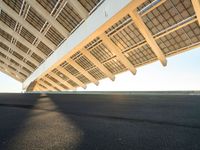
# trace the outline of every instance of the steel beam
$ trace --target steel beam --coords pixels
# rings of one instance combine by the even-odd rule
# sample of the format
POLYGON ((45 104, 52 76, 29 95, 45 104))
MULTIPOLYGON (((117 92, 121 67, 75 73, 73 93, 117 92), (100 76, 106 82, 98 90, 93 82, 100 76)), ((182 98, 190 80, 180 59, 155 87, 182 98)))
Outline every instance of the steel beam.
POLYGON ((121 62, 122 63, 123 63, 125 67, 131 71, 133 75, 134 74, 135 76, 136 72, 136 69, 132 63, 126 58, 122 52, 119 47, 117 47, 113 41, 104 33, 99 37, 103 40, 102 41, 109 50, 114 53, 121 62))
POLYGON ((192 0, 192 3, 197 17, 199 25, 200 25, 200 0, 192 0))
POLYGON ((22 66, 23 66, 32 72, 34 71, 34 69, 24 62, 10 53, 2 48, 0 46, 0 52, 7 56, 8 56, 12 59, 14 60, 22 66))
POLYGON ((60 1, 61 0, 57 1, 55 6, 53 7, 56 8, 54 7, 58 6, 57 9, 58 10, 55 10, 53 9, 51 13, 54 13, 52 16, 56 18, 57 18, 67 3, 68 2, 64 0, 60 2, 60 1), (57 5, 59 4, 59 6, 57 5))
POLYGON ((158 34, 153 35, 154 39, 156 40, 167 35, 176 31, 184 27, 197 21, 197 19, 195 15, 192 16, 187 18, 181 21, 176 24, 173 25, 169 27, 164 30, 161 30, 163 31, 156 33, 158 34))
POLYGON ((0 41, 4 44, 6 45, 14 51, 21 55, 22 56, 26 59, 30 61, 36 65, 37 67, 40 63, 33 58, 28 54, 21 50, 14 44, 8 41, 2 37, 0 35, 0 41))
POLYGON ((139 30, 146 40, 147 42, 150 46, 152 50, 155 54, 162 64, 164 66, 168 65, 167 64, 167 61, 165 56, 164 54, 158 45, 153 37, 153 36, 143 21, 141 17, 138 13, 136 9, 135 10, 130 13, 129 13, 134 22, 136 26, 139 30))
POLYGON ((58 67, 60 68, 56 68, 70 79, 73 81, 81 87, 85 89, 86 89, 87 86, 84 84, 74 76, 68 72, 68 71, 61 67, 58 67))
MULTIPOLYGON (((184 27, 197 21, 197 17, 196 19, 195 16, 191 16, 184 20, 179 22, 180 23, 174 24, 175 25, 168 27, 170 28, 167 28, 164 30, 154 35, 153 36, 155 40, 159 39, 165 36, 178 30, 184 27)), ((149 43, 145 42, 147 41, 143 42, 142 44, 136 46, 132 49, 129 50, 132 50, 137 49, 149 43)))
POLYGON ((116 4, 116 0, 106 0, 95 10, 96 11, 89 16, 80 26, 80 27, 75 30, 66 41, 62 43, 62 44, 45 62, 32 74, 30 76, 23 84, 23 88, 25 88, 33 81, 37 78, 46 74, 53 69, 58 66, 64 61, 68 59, 71 55, 82 49, 86 45, 94 39, 100 35, 111 26, 116 23, 122 18, 127 15, 130 11, 135 9, 140 5, 146 1, 147 0, 119 0, 116 4), (115 3, 115 7, 113 7, 114 2, 115 3))
MULTIPOLYGON (((39 83, 37 83, 36 87, 39 87, 40 91, 46 91, 47 88, 43 85, 39 83), (44 87, 43 88, 43 86, 44 86, 44 87)), ((39 81, 38 80, 38 82, 39 82, 39 81)))
POLYGON ((75 90, 76 88, 72 86, 66 81, 59 76, 52 72, 50 75, 51 76, 57 80, 61 83, 65 85, 71 90, 75 90))
POLYGON ((40 81, 41 84, 45 84, 43 85, 48 89, 46 90, 44 91, 55 91, 57 90, 53 87, 47 84, 43 81, 42 80, 38 80, 39 83, 40 81), (41 83, 41 82, 42 82, 43 83, 41 83))
POLYGON ((21 43, 23 43, 25 45, 35 53, 39 55, 41 57, 45 59, 47 58, 47 56, 37 48, 26 40, 26 39, 21 36, 16 32, 14 31, 2 22, 0 22, 0 28, 9 34, 14 38, 21 43))
POLYGON ((78 64, 73 60, 70 58, 66 61, 75 68, 83 75, 87 78, 92 82, 96 84, 97 85, 99 85, 99 83, 97 79, 96 79, 89 73, 78 64))
POLYGON ((45 91, 45 88, 39 85, 35 86, 37 87, 39 92, 41 91, 45 91))
POLYGON ((25 78, 25 77, 19 74, 16 75, 13 70, 12 70, 9 68, 4 64, 0 64, 1 67, 4 68, 4 72, 3 69, 0 68, 1 71, 12 77, 17 80, 22 82, 25 78), (15 75, 16 76, 13 75, 14 73, 15 75))
POLYGON ((82 55, 85 55, 94 65, 104 73, 104 75, 108 77, 113 81, 115 80, 115 76, 101 63, 100 63, 98 59, 91 54, 87 49, 83 48, 81 52, 84 54, 82 55))
POLYGON ((42 85, 37 84, 36 86, 37 90, 35 90, 35 87, 34 90, 35 91, 41 92, 46 90, 47 89, 41 86, 42 85))
POLYGON ((48 39, 41 33, 35 28, 25 20, 24 19, 23 17, 19 16, 19 14, 18 14, 5 3, 2 1, 0 1, 0 6, 3 11, 7 13, 7 14, 18 22, 37 38, 44 43, 50 47, 48 48, 52 48, 50 49, 54 50, 58 47, 48 39))
MULTIPOLYGON (((2 60, 6 65, 10 65, 16 69, 20 66, 17 66, 17 65, 13 63, 9 60, 1 56, 0 55, 0 60, 2 60)), ((28 77, 30 74, 24 70, 21 69, 16 71, 21 72, 24 74, 28 77)))
MULTIPOLYGON (((21 78, 20 79, 26 80, 24 79, 27 79, 23 76, 18 72, 17 73, 17 69, 16 71, 13 70, 12 73, 14 73, 17 78, 17 76, 21 78)), ((6 62, 3 64, 1 64, 1 66, 7 69, 12 70, 12 69, 11 69, 7 66, 10 64, 6 62)), ((20 72, 24 73, 21 71, 20 71, 20 72)), ((13 65, 13 67, 14 67, 14 66, 13 65)))
MULTIPOLYGON (((168 0, 155 0, 149 4, 150 6, 149 10, 148 8, 147 11, 141 12, 138 13, 142 16, 144 16, 158 7, 167 1, 168 0), (155 2, 157 3, 152 5, 152 3, 153 3, 155 2)), ((145 6, 148 7, 148 6, 149 5, 145 6)))
POLYGON ((69 32, 57 21, 54 17, 50 15, 48 11, 43 8, 36 0, 26 0, 29 5, 36 10, 37 10, 38 13, 48 22, 56 29, 57 29, 59 33, 63 35, 64 37, 68 37, 69 36, 69 32))
POLYGON ((75 9, 77 13, 78 11, 78 13, 81 17, 82 19, 86 19, 88 17, 89 13, 80 3, 78 0, 65 0, 69 2, 68 3, 74 8, 74 11, 75 9))
POLYGON ((44 87, 42 87, 38 85, 36 85, 33 89, 33 91, 37 91, 37 92, 45 90, 42 88, 44 87))
MULTIPOLYGON (((17 77, 12 75, 11 73, 1 68, 0 67, 0 71, 7 75, 20 82, 23 82, 23 79, 17 77)), ((0 66, 1 66, 1 65, 0 64, 0 66)))
POLYGON ((46 76, 42 78, 45 80, 55 87, 61 91, 62 91, 66 90, 64 88, 60 86, 56 83, 47 77, 46 76))

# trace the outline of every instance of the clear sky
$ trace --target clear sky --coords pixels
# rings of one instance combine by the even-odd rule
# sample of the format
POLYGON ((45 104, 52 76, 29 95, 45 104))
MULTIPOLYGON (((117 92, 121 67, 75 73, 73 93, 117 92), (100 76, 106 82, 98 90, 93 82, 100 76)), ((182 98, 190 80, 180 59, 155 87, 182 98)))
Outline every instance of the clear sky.
POLYGON ((16 80, 5 74, 0 71, 0 92, 21 92, 22 90, 22 84, 16 80))
MULTIPOLYGON (((108 79, 101 80, 99 86, 93 84, 89 84, 86 90, 89 91, 134 91, 149 90, 147 91, 154 90, 200 90, 200 47, 187 52, 174 56, 168 58, 168 63, 167 67, 163 67, 159 62, 157 62, 141 67, 137 68, 137 74, 134 76, 129 72, 122 73, 116 76, 116 78, 114 82, 108 79)), ((22 85, 10 77, 0 72, 0 92, 21 92, 22 85)), ((79 91, 84 90, 81 88, 76 89, 79 91)))

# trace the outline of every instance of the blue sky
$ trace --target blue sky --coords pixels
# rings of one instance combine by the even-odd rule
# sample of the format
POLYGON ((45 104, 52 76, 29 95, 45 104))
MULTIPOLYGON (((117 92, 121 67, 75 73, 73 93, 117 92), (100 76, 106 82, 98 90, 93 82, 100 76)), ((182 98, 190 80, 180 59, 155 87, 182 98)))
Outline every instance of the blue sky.
MULTIPOLYGON (((107 79, 100 81, 100 85, 96 86, 92 84, 88 86, 87 90, 102 91, 107 90, 105 91, 113 90, 126 91, 157 90, 200 90, 200 66, 199 68, 200 62, 200 48, 197 48, 178 55, 173 56, 168 58, 168 65, 164 68, 159 61, 142 67, 137 68, 137 73, 135 76, 128 72, 123 73, 116 76, 116 78, 114 82, 108 79, 107 79)), ((83 89, 79 89, 77 90, 81 90, 83 89)))
MULTIPOLYGON (((153 90, 200 90, 200 47, 181 54, 174 56, 168 58, 168 63, 167 67, 163 67, 159 62, 157 62, 138 68, 137 69, 137 74, 134 76, 129 72, 122 73, 116 76, 116 78, 114 82, 108 79, 101 80, 99 86, 93 84, 89 84, 86 90, 91 91, 130 91, 153 90)), ((22 85, 18 82, 10 77, 0 72, 0 92, 21 92, 22 85)), ((82 88, 78 88, 77 91, 82 91, 82 88)))

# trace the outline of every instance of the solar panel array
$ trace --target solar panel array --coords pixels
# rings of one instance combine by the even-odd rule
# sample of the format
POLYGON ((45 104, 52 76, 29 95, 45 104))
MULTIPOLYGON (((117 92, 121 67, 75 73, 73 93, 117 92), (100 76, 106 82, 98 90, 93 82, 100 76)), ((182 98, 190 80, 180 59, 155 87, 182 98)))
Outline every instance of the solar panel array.
MULTIPOLYGON (((64 0, 34 0, 34 2, 41 6, 47 12, 49 16, 53 17, 59 24, 65 28, 67 32, 65 36, 61 33, 43 16, 26 0, 2 0, 0 7, 1 8, 0 17, 1 24, 0 25, 0 48, 1 56, 7 61, 1 61, 3 66, 0 70, 9 75, 14 75, 14 78, 19 81, 22 82, 29 77, 31 73, 32 73, 59 47, 61 43, 65 41, 68 37, 86 18, 81 18, 78 13, 71 5, 71 4, 64 0), (13 63, 14 62, 17 67, 9 67, 11 59, 13 63), (36 29, 41 35, 37 36, 39 35, 30 28, 36 29), (50 43, 46 43, 39 38, 39 36, 49 42, 50 43), (21 74, 23 76, 17 76, 17 74, 21 74), (31 28, 27 27, 31 26, 31 28), (26 22, 26 24, 23 23, 26 22)), ((83 8, 88 8, 88 13, 99 4, 100 1, 95 0, 95 1, 82 0, 80 3, 83 8)))
MULTIPOLYGON (((60 91, 74 89, 81 86, 82 87, 93 82, 97 84, 99 80, 110 77, 125 71, 130 70, 130 65, 123 61, 126 60, 131 64, 131 67, 136 68, 153 62, 159 59, 154 49, 140 29, 130 14, 134 10, 130 10, 130 12, 125 15, 116 22, 108 27, 102 34, 109 38, 111 43, 114 44, 114 48, 103 41, 101 34, 84 45, 81 49, 75 50, 70 50, 74 53, 70 55, 57 66, 53 68, 42 76, 38 78, 37 82, 31 90, 60 91)), ((42 34, 39 36, 26 28, 28 26, 15 19, 2 8, 1 13, 0 36, 1 34, 0 47, 0 69, 6 72, 12 76, 18 75, 18 80, 22 82, 52 54, 81 24, 86 19, 70 3, 63 0, 35 0, 50 16, 54 18, 54 22, 49 22, 36 10, 24 0, 2 0, 2 3, 9 7, 35 29, 42 34), (61 33, 53 23, 61 25, 66 32, 66 36, 61 33), (21 39, 25 40, 32 45, 24 44, 21 39), (11 43, 12 47, 7 44, 11 43), (39 51, 43 55, 38 54, 39 51), (9 33, 14 33, 15 36, 9 33), (4 28, 6 26, 10 29, 4 28)), ((156 44, 165 57, 175 55, 200 45, 200 28, 195 10, 191 0, 146 0, 142 5, 138 6, 136 10, 156 44)), ((99 0, 77 0, 76 2, 90 15, 103 2, 99 0)))

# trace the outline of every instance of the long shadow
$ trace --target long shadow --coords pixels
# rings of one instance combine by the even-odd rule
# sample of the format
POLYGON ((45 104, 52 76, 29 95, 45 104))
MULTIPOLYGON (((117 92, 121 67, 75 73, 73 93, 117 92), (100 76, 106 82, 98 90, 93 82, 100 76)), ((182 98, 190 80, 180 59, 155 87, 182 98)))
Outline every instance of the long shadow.
POLYGON ((130 96, 124 95, 84 95, 62 94, 50 94, 46 95, 32 94, 2 94, 0 97, 0 149, 12 149, 16 150, 37 149, 55 149, 83 150, 104 149, 108 150, 139 149, 153 149, 182 149, 180 150, 190 149, 199 150, 200 146, 200 118, 200 101, 199 96, 187 96, 149 95, 134 95, 130 96), (17 145, 13 140, 17 138, 17 145))
MULTIPOLYGON (((159 121, 147 119, 129 118, 125 117, 121 117, 109 115, 104 115, 92 114, 76 112, 69 111, 65 109, 64 113, 70 116, 72 116, 88 118, 102 119, 111 120, 119 121, 130 122, 148 123, 155 124, 164 125, 168 125, 180 127, 192 128, 196 129, 200 129, 200 126, 196 125, 189 125, 177 123, 175 122, 159 121)), ((0 108, 2 105, 2 107, 21 108, 35 110, 40 110, 48 112, 64 112, 61 110, 56 108, 56 109, 43 108, 43 107, 31 105, 17 104, 0 104, 0 108)))
POLYGON ((4 93, 1 93, 0 96, 0 149, 3 150, 9 149, 9 148, 13 143, 13 138, 18 135, 21 130, 23 130, 23 126, 27 119, 28 119, 30 111, 32 110, 28 109, 22 109, 25 108, 32 108, 35 104, 40 95, 36 94, 32 95, 26 94, 4 93))
POLYGON ((113 149, 117 150, 126 149, 200 149, 200 108, 200 103, 199 96, 183 96, 153 95, 149 96, 139 95, 134 95, 130 96, 124 95, 73 95, 67 94, 60 95, 48 94, 49 97, 57 107, 56 111, 60 111, 64 116, 66 118, 70 118, 83 133, 82 139, 76 149, 84 150, 85 149, 113 149))

